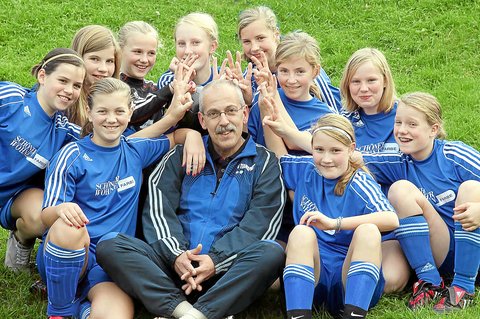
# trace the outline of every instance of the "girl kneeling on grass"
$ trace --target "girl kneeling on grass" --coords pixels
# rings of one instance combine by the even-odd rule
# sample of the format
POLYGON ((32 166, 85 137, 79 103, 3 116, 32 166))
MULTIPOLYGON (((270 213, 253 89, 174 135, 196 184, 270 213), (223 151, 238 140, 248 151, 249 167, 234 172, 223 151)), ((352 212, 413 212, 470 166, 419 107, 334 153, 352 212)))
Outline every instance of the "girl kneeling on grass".
POLYGON ((58 48, 49 52, 40 62, 31 69, 38 82, 34 89, 26 89, 17 84, 8 82, 0 82, 0 149, 2 156, 0 175, 0 223, 3 228, 10 230, 6 251, 5 266, 13 271, 28 270, 32 250, 36 238, 42 235, 45 230, 40 217, 42 208, 43 190, 43 178, 35 178, 46 168, 54 155, 64 145, 79 138, 80 128, 70 123, 64 113, 79 99, 85 75, 85 66, 81 57, 72 49, 58 48))
MULTIPOLYGON (((383 291, 384 281, 381 270, 381 232, 394 230, 398 225, 398 219, 391 206, 366 168, 352 160, 352 155, 355 149, 355 138, 352 126, 346 118, 336 114, 329 114, 319 119, 312 129, 312 142, 313 156, 300 157, 287 155, 280 158, 284 180, 288 189, 295 191, 293 203, 293 215, 296 226, 290 234, 286 250, 287 258, 283 276, 288 318, 312 318, 312 305, 324 305, 334 316, 343 308, 343 318, 364 318, 369 308, 377 303, 383 291)), ((287 153, 282 141, 277 136, 277 141, 269 144, 274 145, 277 155, 283 155, 287 153)), ((265 125, 271 125, 278 116, 278 111, 274 111, 270 117, 266 117, 264 121, 265 125)), ((271 107, 274 103, 273 99, 265 98, 266 103, 271 107)))
POLYGON ((461 142, 445 141, 441 139, 445 136, 440 105, 435 97, 426 93, 417 92, 401 96, 395 119, 394 136, 403 154, 395 155, 380 154, 363 156, 365 162, 380 183, 394 184, 390 187, 388 196, 400 219, 400 225, 395 234, 411 267, 415 270, 418 280, 413 287, 413 293, 407 305, 413 310, 428 303, 436 303, 433 307, 435 312, 442 313, 466 307, 473 302, 474 286, 479 267, 480 258, 480 155, 478 151, 461 142), (441 275, 447 275, 454 274, 451 287, 445 290, 441 275))
MULTIPOLYGON (((91 312, 91 316, 97 318, 133 318, 133 305, 129 297, 113 283, 96 262, 95 249, 97 243, 103 235, 112 232, 120 232, 134 236, 136 226, 138 197, 142 178, 142 169, 160 158, 174 145, 172 134, 156 138, 176 123, 192 104, 189 94, 185 94, 186 83, 175 82, 176 93, 168 113, 157 123, 127 138, 122 136, 132 113, 131 92, 128 85, 114 78, 96 81, 90 90, 88 116, 94 132, 81 140, 67 145, 55 156, 48 170, 45 182, 46 186, 42 216, 42 221, 49 228, 37 253, 38 268, 43 280, 47 283, 48 301, 47 312, 50 318, 60 318, 74 316, 85 318, 91 312)), ((192 130, 194 142, 199 143, 200 135, 192 130)))

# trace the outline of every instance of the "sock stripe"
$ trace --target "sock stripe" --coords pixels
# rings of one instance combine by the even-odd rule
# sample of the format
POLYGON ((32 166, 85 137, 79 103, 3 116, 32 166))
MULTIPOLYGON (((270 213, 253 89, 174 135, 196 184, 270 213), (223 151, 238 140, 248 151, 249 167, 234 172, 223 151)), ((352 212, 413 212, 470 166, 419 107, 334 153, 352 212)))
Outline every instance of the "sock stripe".
POLYGON ((456 240, 463 240, 471 242, 477 245, 478 246, 480 246, 480 233, 474 233, 466 231, 461 230, 463 231, 456 230, 454 235, 456 240))
POLYGON ((415 235, 428 234, 429 232, 429 228, 427 223, 420 223, 416 224, 401 224, 394 232, 397 238, 398 237, 406 237, 409 235, 415 235))
POLYGON ((86 308, 88 309, 83 310, 82 314, 81 315, 81 319, 85 319, 89 318, 91 309, 91 307, 86 308))
POLYGON ((358 262, 360 263, 351 264, 349 270, 346 277, 351 276, 360 273, 366 273, 370 275, 376 281, 380 280, 379 279, 379 268, 375 265, 371 263, 363 262, 358 262))
POLYGON ((45 247, 45 251, 49 254, 58 258, 65 259, 70 259, 83 258, 85 255, 85 248, 83 248, 76 250, 70 250, 59 247, 55 245, 48 241, 45 247))
POLYGON ((313 272, 299 265, 291 264, 292 265, 287 265, 284 270, 283 275, 284 280, 289 277, 292 276, 298 276, 304 278, 304 280, 307 280, 314 283, 316 281, 315 280, 313 272))

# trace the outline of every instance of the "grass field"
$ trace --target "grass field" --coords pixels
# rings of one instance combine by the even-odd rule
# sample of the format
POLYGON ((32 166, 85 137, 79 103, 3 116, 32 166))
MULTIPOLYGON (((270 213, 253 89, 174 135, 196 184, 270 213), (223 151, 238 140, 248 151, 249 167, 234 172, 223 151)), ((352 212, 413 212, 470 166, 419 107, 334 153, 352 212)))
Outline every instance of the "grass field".
MULTIPOLYGON (((35 82, 29 71, 51 48, 62 46, 68 46, 75 31, 88 24, 100 24, 108 26, 115 32, 127 21, 144 20, 157 27, 162 38, 156 66, 149 75, 154 81, 167 68, 174 51, 172 33, 175 22, 179 17, 193 11, 203 11, 212 14, 218 23, 220 31, 220 45, 216 55, 223 57, 226 50, 239 50, 240 46, 236 38, 236 17, 241 10, 254 5, 267 4, 277 13, 282 33, 301 29, 313 35, 318 41, 321 47, 323 67, 337 86, 344 66, 351 53, 362 47, 376 47, 384 52, 391 66, 399 94, 421 90, 434 94, 442 104, 449 139, 460 140, 480 149, 479 117, 480 105, 480 1, 472 0, 379 0, 363 1, 329 0, 238 1, 226 0, 221 2, 205 0, 199 5, 197 1, 185 0, 180 2, 169 0, 152 1, 140 0, 133 1, 67 0, 0 0, 0 81, 9 80, 29 87, 35 82)), ((0 318, 44 318, 46 302, 28 292, 33 279, 31 275, 15 275, 0 267, 0 318)), ((369 313, 369 318, 436 318, 432 311, 426 310, 417 313, 409 312, 405 307, 406 294, 383 298, 377 307, 369 313)), ((247 313, 239 316, 245 318, 281 318, 281 306, 279 294, 272 293, 250 308, 247 313)), ((480 298, 477 297, 477 305, 463 312, 447 316, 449 318, 480 318, 480 298)), ((0 230, 0 261, 2 265, 7 231, 0 230)), ((152 318, 144 313, 140 313, 138 318, 152 318)), ((320 312, 317 318, 326 318, 320 312)))

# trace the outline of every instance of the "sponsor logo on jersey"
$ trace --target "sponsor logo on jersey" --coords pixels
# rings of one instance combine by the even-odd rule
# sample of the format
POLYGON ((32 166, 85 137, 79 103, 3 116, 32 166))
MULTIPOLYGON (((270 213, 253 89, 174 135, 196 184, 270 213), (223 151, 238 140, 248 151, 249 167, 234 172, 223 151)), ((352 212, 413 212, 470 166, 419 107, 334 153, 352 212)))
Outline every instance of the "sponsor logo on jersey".
POLYGON ((84 153, 83 155, 83 159, 87 161, 92 162, 93 160, 86 154, 88 153, 84 153))
POLYGON ((33 157, 26 157, 27 161, 28 161, 36 166, 41 169, 45 169, 49 163, 50 162, 39 154, 34 154, 36 155, 32 158, 33 157))
POLYGON ((23 110, 25 111, 23 112, 29 116, 31 116, 31 113, 28 106, 29 105, 25 105, 23 110))
POLYGON ((244 172, 245 171, 250 172, 254 170, 255 164, 251 165, 253 166, 248 166, 248 165, 244 163, 241 163, 237 166, 235 174, 243 174, 244 172))
POLYGON ((133 177, 134 176, 130 176, 126 178, 118 181, 118 190, 116 191, 120 192, 126 190, 135 186, 136 185, 135 180, 133 177))
POLYGON ((398 153, 399 151, 399 147, 397 143, 384 143, 383 152, 384 153, 398 153))
POLYGON ((25 139, 20 136, 15 137, 10 144, 14 149, 26 157, 33 157, 33 156, 37 151, 37 149, 29 142, 25 139))
POLYGON ((436 196, 436 198, 438 201, 437 206, 441 206, 445 204, 455 200, 456 196, 455 192, 452 190, 448 190, 436 196))
POLYGON ((136 184, 134 177, 132 176, 122 179, 118 176, 113 181, 109 181, 101 183, 97 183, 96 186, 95 196, 106 196, 110 194, 114 191, 121 192, 131 188, 135 186, 136 184))

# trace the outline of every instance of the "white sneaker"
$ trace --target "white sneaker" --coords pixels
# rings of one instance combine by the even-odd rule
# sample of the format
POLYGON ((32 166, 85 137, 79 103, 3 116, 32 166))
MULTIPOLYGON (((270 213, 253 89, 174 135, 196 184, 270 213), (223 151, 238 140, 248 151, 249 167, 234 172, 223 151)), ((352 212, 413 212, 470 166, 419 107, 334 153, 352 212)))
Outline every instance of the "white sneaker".
POLYGON ((5 267, 6 267, 14 271, 24 271, 29 269, 29 265, 31 253, 33 249, 33 245, 31 246, 26 246, 20 243, 15 236, 13 231, 10 231, 7 243, 5 261, 5 267))

